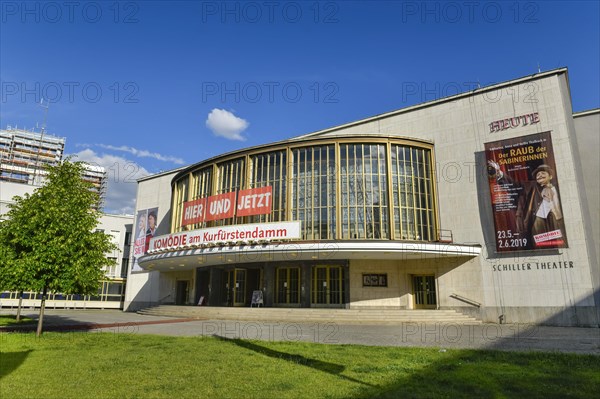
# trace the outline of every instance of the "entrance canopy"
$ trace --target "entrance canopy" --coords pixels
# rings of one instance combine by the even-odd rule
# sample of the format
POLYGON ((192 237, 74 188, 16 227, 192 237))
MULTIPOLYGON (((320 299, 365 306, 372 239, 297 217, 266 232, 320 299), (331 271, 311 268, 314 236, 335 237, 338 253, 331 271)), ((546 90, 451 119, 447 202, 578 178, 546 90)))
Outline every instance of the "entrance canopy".
POLYGON ((235 265, 247 263, 266 262, 323 261, 355 259, 384 259, 409 260, 466 257, 472 258, 480 255, 482 246, 477 245, 462 245, 447 243, 432 243, 385 241, 381 241, 355 241, 347 242, 341 241, 297 242, 288 242, 239 245, 227 245, 167 251, 158 253, 148 254, 139 258, 139 264, 145 271, 158 270, 162 271, 181 270, 191 270, 199 267, 221 265, 235 265))

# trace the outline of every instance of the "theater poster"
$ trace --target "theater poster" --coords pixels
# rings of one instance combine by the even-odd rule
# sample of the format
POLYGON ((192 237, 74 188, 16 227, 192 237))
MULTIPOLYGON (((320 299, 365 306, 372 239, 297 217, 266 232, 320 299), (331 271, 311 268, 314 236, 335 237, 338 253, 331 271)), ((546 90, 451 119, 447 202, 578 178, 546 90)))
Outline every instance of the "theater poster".
POLYGON ((138 258, 147 253, 150 241, 150 240, 155 234, 157 226, 157 222, 158 208, 152 208, 139 211, 137 213, 134 236, 132 272, 144 271, 139 265, 138 258))
POLYGON ((536 134, 486 143, 485 148, 488 178, 495 228, 496 251, 503 252, 557 248, 564 248, 568 246, 561 202, 560 191, 550 132, 536 134))

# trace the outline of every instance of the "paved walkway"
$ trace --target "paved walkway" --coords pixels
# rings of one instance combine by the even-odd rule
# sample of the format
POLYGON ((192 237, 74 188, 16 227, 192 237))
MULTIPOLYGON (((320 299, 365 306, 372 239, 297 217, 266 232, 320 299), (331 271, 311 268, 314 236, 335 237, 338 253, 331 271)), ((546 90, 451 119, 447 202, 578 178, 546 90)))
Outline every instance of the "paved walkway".
MULTIPOLYGON (((149 334, 179 336, 207 336, 216 335, 228 338, 254 339, 272 341, 297 341, 333 344, 352 344, 386 346, 457 348, 512 350, 554 351, 593 354, 600 355, 600 328, 547 327, 518 324, 488 324, 474 325, 451 323, 426 323, 406 322, 395 325, 346 325, 335 323, 264 322, 178 319, 174 318, 143 315, 115 310, 47 310, 44 325, 45 331, 100 331, 127 334, 149 334)), ((24 309, 22 315, 37 319, 38 310, 24 309)), ((3 309, 0 314, 15 314, 16 310, 3 309)))

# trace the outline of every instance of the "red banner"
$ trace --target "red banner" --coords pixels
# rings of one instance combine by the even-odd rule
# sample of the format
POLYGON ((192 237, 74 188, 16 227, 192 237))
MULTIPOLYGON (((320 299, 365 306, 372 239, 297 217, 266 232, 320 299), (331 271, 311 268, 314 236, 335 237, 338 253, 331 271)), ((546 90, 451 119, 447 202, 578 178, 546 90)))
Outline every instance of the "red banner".
POLYGON ((243 190, 238 191, 237 211, 237 216, 246 216, 267 214, 271 214, 272 202, 272 186, 265 187, 243 190))
POLYGON ((233 217, 235 213, 235 205, 236 195, 235 191, 231 192, 208 197, 206 208, 205 217, 205 221, 219 220, 233 217))
POLYGON ((182 226, 187 226, 185 225, 200 223, 204 221, 207 201, 207 198, 201 198, 193 201, 184 202, 183 208, 182 221, 182 226))
POLYGON ((236 191, 212 196, 184 202, 182 216, 182 226, 216 220, 231 218, 235 215, 240 217, 243 216, 270 214, 272 206, 272 186, 243 190, 238 192, 236 205, 236 191))

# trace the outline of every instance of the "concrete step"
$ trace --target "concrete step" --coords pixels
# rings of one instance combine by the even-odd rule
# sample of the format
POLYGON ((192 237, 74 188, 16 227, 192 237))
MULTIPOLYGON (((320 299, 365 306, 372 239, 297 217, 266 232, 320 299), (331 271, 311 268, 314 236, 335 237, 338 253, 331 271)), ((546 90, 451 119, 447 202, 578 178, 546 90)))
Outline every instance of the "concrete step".
POLYGON ((304 308, 289 309, 273 308, 250 308, 202 307, 180 307, 176 306, 170 307, 165 305, 147 309, 150 310, 163 310, 172 312, 201 313, 245 313, 250 311, 262 313, 285 314, 323 314, 327 315, 338 314, 352 314, 356 315, 365 314, 380 314, 384 315, 405 314, 455 314, 455 311, 445 310, 369 310, 371 311, 347 309, 349 310, 335 309, 316 309, 312 308, 308 309, 304 308))
POLYGON ((359 318, 353 317, 301 317, 297 316, 283 317, 279 315, 238 314, 234 315, 228 314, 212 314, 208 315, 192 314, 172 314, 165 312, 156 313, 144 312, 141 314, 160 316, 187 318, 206 319, 251 320, 288 320, 303 321, 307 320, 314 321, 346 321, 350 322, 379 321, 429 321, 433 322, 444 321, 476 321, 476 319, 462 316, 435 317, 415 316, 408 315, 403 317, 389 317, 385 318, 377 317, 363 317, 359 318))
POLYGON ((382 313, 377 311, 356 313, 351 311, 333 311, 329 312, 315 311, 308 311, 298 310, 289 312, 265 311, 261 309, 245 309, 241 311, 215 310, 208 311, 200 310, 185 310, 159 308, 155 309, 148 309, 140 311, 140 313, 150 314, 171 315, 176 315, 178 316, 185 315, 206 317, 211 315, 234 316, 242 316, 253 315, 267 317, 273 316, 288 317, 336 318, 373 318, 377 319, 396 318, 403 318, 407 317, 416 318, 420 317, 427 318, 469 318, 469 316, 454 312, 432 310, 427 312, 412 311, 398 312, 388 312, 382 313))
POLYGON ((481 324, 479 320, 452 310, 380 310, 360 309, 286 308, 262 308, 208 307, 176 306, 166 305, 142 309, 138 313, 148 315, 211 320, 275 321, 302 322, 332 322, 350 324, 361 324, 365 323, 380 324, 395 324, 406 322, 439 323, 481 324))

